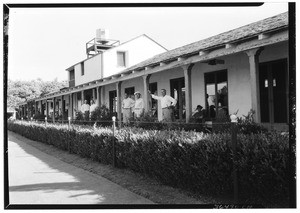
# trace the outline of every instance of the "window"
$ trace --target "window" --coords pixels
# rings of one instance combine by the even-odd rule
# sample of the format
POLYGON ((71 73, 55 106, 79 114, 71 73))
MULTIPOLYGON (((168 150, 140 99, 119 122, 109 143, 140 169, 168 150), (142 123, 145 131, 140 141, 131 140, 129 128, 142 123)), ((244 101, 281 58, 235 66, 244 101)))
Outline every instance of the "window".
POLYGON ((83 76, 85 73, 84 66, 84 62, 81 62, 81 75, 83 76))
POLYGON ((120 67, 126 67, 126 52, 117 52, 117 66, 120 67))
POLYGON ((209 73, 205 73, 206 97, 206 106, 205 106, 207 114, 205 115, 209 118, 213 119, 217 117, 217 116, 221 117, 228 116, 228 97, 227 74, 227 70, 221 70, 223 71, 218 71, 209 73))
POLYGON ((117 110, 117 91, 115 90, 111 91, 109 91, 109 109, 111 113, 116 112, 117 110))
POLYGON ((125 92, 130 98, 133 94, 134 95, 135 90, 134 87, 128 87, 130 88, 125 88, 125 92))
POLYGON ((74 70, 71 70, 69 73, 70 81, 75 79, 74 70))
POLYGON ((77 100, 81 100, 81 92, 77 92, 77 100))
POLYGON ((69 71, 69 87, 74 87, 75 85, 75 77, 74 70, 70 70, 72 71, 69 71))

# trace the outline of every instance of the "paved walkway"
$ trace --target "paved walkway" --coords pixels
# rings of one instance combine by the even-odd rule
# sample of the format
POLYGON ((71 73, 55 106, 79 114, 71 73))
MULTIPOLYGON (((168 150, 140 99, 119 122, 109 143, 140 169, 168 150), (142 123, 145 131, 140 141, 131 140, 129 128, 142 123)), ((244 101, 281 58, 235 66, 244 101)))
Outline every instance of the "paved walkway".
POLYGON ((153 202, 129 191, 118 185, 102 177, 89 172, 66 163, 35 148, 22 141, 14 136, 14 133, 8 132, 8 149, 9 171, 9 204, 153 204, 153 202))

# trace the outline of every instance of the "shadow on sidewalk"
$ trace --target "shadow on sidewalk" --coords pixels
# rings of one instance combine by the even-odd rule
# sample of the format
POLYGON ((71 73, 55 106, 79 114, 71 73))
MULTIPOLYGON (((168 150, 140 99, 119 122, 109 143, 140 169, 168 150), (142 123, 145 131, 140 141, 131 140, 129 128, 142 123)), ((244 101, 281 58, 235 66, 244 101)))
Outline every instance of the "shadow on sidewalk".
MULTIPOLYGON (((31 174, 29 172, 28 178, 33 175, 35 180, 39 174, 41 175, 43 180, 48 180, 44 183, 28 184, 16 186, 10 186, 9 189, 10 193, 15 192, 33 192, 44 193, 66 192, 66 200, 74 198, 78 199, 78 204, 124 204, 152 204, 152 202, 131 192, 112 182, 106 179, 64 162, 54 157, 42 152, 36 148, 30 145, 30 143, 38 143, 25 138, 9 131, 8 134, 8 148, 9 152, 13 152, 14 149, 22 149, 25 155, 17 156, 9 155, 8 161, 18 160, 13 158, 20 157, 26 157, 26 161, 39 161, 39 165, 41 164, 43 169, 36 171, 31 174), (80 203, 81 197, 85 203, 80 203), (59 177, 68 177, 60 180, 59 177), (33 157, 28 159, 28 155, 33 157)), ((25 180, 24 183, 29 182, 25 180)))

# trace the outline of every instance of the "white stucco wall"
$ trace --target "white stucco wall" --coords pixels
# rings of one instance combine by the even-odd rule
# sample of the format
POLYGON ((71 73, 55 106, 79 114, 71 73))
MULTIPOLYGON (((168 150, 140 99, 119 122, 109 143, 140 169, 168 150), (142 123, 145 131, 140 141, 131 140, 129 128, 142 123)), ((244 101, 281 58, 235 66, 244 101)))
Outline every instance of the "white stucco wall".
POLYGON ((156 43, 144 35, 142 35, 132 40, 122 44, 117 47, 111 49, 106 51, 103 55, 103 77, 107 77, 115 74, 122 71, 123 70, 149 58, 153 57, 155 55, 165 52, 166 50, 156 43), (126 55, 128 64, 124 67, 118 67, 117 64, 117 51, 126 52, 126 55))
POLYGON ((276 60, 286 58, 288 58, 289 52, 288 46, 288 42, 283 42, 281 43, 267 47, 265 47, 263 51, 261 53, 259 59, 260 62, 264 62, 276 60))
POLYGON ((155 55, 165 52, 166 50, 158 44, 153 41, 146 36, 143 35, 122 44, 116 47, 110 49, 101 54, 96 55, 84 61, 84 75, 81 75, 81 63, 74 65, 75 82, 75 86, 90 82, 99 79, 103 77, 107 77, 117 73, 140 62, 152 57, 155 55), (117 51, 126 52, 126 67, 121 67, 117 66, 117 51))
POLYGON ((101 54, 99 54, 95 56, 88 59, 83 62, 84 64, 84 75, 81 75, 81 64, 79 64, 75 65, 75 86, 90 82, 101 78, 101 54))
MULTIPOLYGON (((223 70, 227 69, 228 91, 228 100, 229 114, 235 113, 238 109, 238 116, 247 115, 251 108, 251 95, 250 82, 249 63, 249 59, 246 53, 240 53, 220 58, 225 61, 225 64, 217 65, 209 65, 205 63, 196 63, 192 69, 191 75, 192 99, 192 110, 194 111, 197 105, 201 105, 205 108, 205 90, 204 73, 205 73, 223 70)), ((157 86, 158 96, 160 93, 161 89, 166 89, 168 95, 170 95, 170 79, 174 79, 184 77, 183 68, 175 68, 170 70, 166 70, 158 73, 152 74, 149 80, 150 83, 157 82, 157 86)), ((260 55, 259 60, 261 62, 271 61, 279 59, 288 58, 288 46, 287 42, 265 47, 260 55)), ((123 82, 121 87, 122 91, 121 99, 124 99, 124 89, 130 87, 134 87, 136 91, 140 91, 142 95, 144 94, 143 81, 142 77, 129 80, 123 82)), ((105 96, 104 99, 107 106, 109 107, 109 91, 116 90, 116 83, 104 86, 104 92, 105 96)), ((158 117, 161 121, 162 113, 160 103, 158 101, 158 117)))

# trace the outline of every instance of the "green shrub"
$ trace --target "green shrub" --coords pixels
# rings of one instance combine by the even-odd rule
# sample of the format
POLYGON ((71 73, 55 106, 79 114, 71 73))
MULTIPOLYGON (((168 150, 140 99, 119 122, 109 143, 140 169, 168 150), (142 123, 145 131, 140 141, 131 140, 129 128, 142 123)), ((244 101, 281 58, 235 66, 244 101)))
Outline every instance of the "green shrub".
POLYGON ((157 116, 154 116, 151 112, 147 112, 142 115, 142 116, 138 118, 132 119, 130 127, 142 128, 146 130, 177 130, 181 131, 182 130, 189 131, 204 132, 208 132, 208 130, 205 125, 206 124, 198 123, 190 123, 180 122, 166 123, 159 121, 158 122, 157 116))
POLYGON ((243 117, 238 117, 238 128, 240 133, 245 134, 251 134, 262 133, 266 133, 268 130, 266 128, 259 124, 254 122, 254 117, 255 111, 251 109, 246 116, 244 114, 243 117))
POLYGON ((111 126, 112 124, 112 117, 117 115, 115 113, 111 113, 109 109, 103 103, 103 105, 96 107, 94 111, 91 114, 91 121, 97 122, 97 126, 111 126))
POLYGON ((129 168, 135 171, 146 174, 159 180, 164 183, 172 186, 179 187, 198 193, 203 193, 213 195, 233 195, 233 180, 232 173, 234 163, 239 171, 239 179, 240 197, 246 202, 259 204, 263 200, 273 204, 277 202, 287 204, 289 199, 288 186, 289 175, 288 170, 289 149, 288 144, 288 136, 279 134, 274 132, 266 134, 262 133, 247 135, 238 133, 237 140, 237 160, 233 162, 233 152, 231 148, 231 135, 227 133, 208 134, 191 131, 190 132, 174 130, 165 131, 153 130, 146 130, 128 127, 117 130, 114 138, 111 128, 84 128, 74 125, 69 131, 67 125, 47 125, 30 122, 8 122, 8 129, 31 139, 56 146, 64 150, 68 150, 83 157, 91 158, 96 161, 107 164, 112 164, 112 146, 114 139, 116 143, 116 154, 117 166, 121 168, 129 168))

